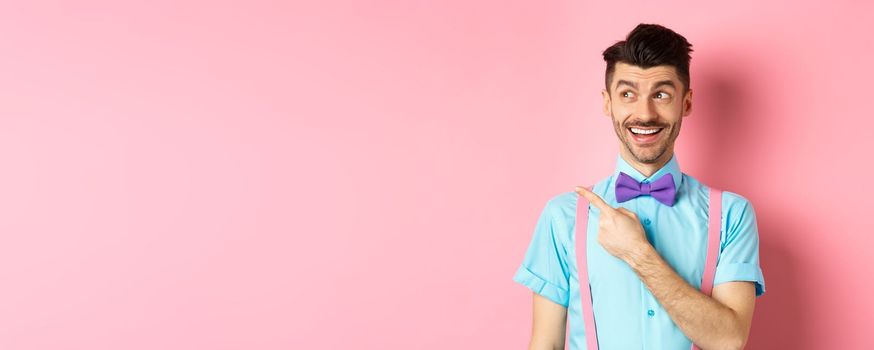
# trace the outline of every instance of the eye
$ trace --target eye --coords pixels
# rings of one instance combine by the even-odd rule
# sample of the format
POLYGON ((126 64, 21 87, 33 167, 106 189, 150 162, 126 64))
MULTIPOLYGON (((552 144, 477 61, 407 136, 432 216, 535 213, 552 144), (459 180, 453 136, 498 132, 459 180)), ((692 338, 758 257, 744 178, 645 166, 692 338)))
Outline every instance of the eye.
POLYGON ((629 98, 633 97, 634 95, 634 93, 630 91, 626 91, 621 93, 622 97, 629 98))
POLYGON ((668 99, 672 96, 671 95, 665 92, 659 92, 654 96, 658 99, 668 99))

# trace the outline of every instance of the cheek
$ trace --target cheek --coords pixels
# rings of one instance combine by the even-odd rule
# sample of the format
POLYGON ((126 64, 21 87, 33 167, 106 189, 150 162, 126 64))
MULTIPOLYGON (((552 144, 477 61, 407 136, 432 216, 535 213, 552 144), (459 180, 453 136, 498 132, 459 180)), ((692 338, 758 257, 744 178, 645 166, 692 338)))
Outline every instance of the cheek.
POLYGON ((674 103, 662 105, 658 107, 659 114, 664 118, 668 118, 670 122, 674 123, 678 120, 682 113, 683 109, 682 103, 680 102, 678 103, 674 103))
POLYGON ((632 112, 631 107, 621 103, 613 103, 611 109, 612 107, 612 114, 618 119, 622 119, 631 114, 632 112))

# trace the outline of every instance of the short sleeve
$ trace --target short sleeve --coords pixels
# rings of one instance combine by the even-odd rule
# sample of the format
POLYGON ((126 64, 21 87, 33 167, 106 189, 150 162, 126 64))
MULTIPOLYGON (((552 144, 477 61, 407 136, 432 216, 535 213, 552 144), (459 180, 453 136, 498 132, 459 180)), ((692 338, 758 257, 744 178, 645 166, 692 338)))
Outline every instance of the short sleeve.
POLYGON ((533 235, 521 265, 517 270, 513 278, 515 282, 519 283, 560 305, 568 308, 569 296, 569 272, 566 260, 567 253, 564 242, 560 238, 556 229, 555 221, 552 208, 553 201, 549 201, 543 209, 535 227, 533 235))
POLYGON ((757 221, 755 211, 751 203, 745 198, 734 193, 723 191, 722 233, 720 253, 714 278, 714 285, 731 281, 751 281, 756 283, 756 297, 761 296, 765 291, 765 283, 759 261, 759 239, 757 221))

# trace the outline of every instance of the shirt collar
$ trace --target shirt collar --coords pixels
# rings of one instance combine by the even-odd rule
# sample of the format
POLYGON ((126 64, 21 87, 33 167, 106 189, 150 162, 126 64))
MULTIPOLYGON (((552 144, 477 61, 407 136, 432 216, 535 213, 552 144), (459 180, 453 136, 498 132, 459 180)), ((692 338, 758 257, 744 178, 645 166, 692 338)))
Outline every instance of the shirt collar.
POLYGON ((648 183, 651 183, 665 174, 671 174, 675 184, 675 188, 679 189, 682 183, 682 176, 677 159, 676 153, 674 153, 669 161, 661 168, 650 176, 646 177, 636 169, 626 162, 621 156, 621 154, 617 156, 616 169, 614 173, 614 179, 618 178, 620 171, 630 176, 638 182, 643 182, 644 180, 648 183))

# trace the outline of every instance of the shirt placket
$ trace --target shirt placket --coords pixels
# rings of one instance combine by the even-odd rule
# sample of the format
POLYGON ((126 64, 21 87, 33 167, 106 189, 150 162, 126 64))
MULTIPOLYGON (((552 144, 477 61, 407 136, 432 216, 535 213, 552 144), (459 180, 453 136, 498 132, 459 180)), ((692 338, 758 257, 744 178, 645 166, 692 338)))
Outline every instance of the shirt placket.
MULTIPOLYGON (((655 324, 657 323, 655 319, 657 310, 656 303, 652 296, 649 292, 645 283, 641 280, 639 283, 639 292, 642 294, 640 300, 643 301, 640 319, 642 323, 641 327, 643 334, 641 349, 648 349, 652 346, 649 340, 655 324)), ((655 210, 649 210, 649 206, 643 204, 638 200, 635 201, 636 212, 643 227, 647 237, 654 237, 655 233, 653 229, 651 214, 655 210), (640 210, 642 208, 645 210, 640 210)), ((647 178, 641 181, 642 184, 649 184, 651 179, 647 178)))

